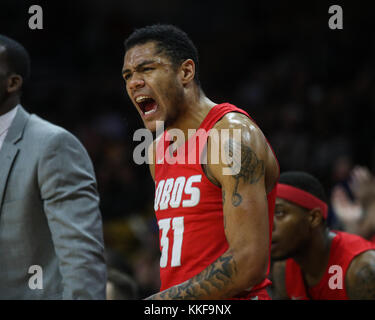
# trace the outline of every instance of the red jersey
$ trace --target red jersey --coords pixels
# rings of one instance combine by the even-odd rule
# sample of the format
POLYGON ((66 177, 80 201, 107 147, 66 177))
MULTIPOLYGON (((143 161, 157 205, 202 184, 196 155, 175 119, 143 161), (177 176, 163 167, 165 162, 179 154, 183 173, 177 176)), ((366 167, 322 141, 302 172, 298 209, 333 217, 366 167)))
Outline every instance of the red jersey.
MULTIPOLYGON (((154 207, 159 227, 159 234, 161 255, 160 262, 161 291, 185 281, 198 274, 228 250, 228 243, 224 232, 223 217, 222 192, 221 188, 213 184, 203 172, 200 160, 205 147, 209 130, 226 114, 230 112, 238 112, 250 116, 244 111, 227 103, 213 106, 195 134, 190 137, 185 143, 178 148, 173 158, 176 163, 170 164, 173 160, 167 149, 169 143, 167 130, 157 143, 156 150, 155 179, 155 198, 154 207), (199 134, 203 132, 208 134, 199 134)), ((270 245, 271 240, 276 187, 268 195, 270 245)), ((271 283, 267 278, 251 289, 249 296, 257 290, 264 288, 271 283)))
POLYGON ((300 267, 293 259, 287 259, 285 272, 286 290, 289 298, 296 300, 348 300, 345 284, 345 278, 349 265, 354 258, 365 251, 375 249, 375 244, 372 243, 356 235, 343 232, 334 231, 336 235, 332 240, 328 265, 326 270, 322 278, 318 284, 307 289, 305 285, 300 267))

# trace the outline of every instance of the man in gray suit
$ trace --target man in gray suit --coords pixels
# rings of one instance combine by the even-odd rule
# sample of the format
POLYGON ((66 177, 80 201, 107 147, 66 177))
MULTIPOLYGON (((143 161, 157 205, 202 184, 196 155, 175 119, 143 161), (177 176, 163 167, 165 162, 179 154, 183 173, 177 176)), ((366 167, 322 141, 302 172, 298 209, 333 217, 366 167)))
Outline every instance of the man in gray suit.
POLYGON ((0 35, 0 299, 105 299, 106 277, 102 225, 95 175, 91 161, 86 151, 79 141, 69 132, 25 111, 20 104, 20 98, 23 81, 27 79, 29 72, 29 57, 22 45, 7 37, 0 35))

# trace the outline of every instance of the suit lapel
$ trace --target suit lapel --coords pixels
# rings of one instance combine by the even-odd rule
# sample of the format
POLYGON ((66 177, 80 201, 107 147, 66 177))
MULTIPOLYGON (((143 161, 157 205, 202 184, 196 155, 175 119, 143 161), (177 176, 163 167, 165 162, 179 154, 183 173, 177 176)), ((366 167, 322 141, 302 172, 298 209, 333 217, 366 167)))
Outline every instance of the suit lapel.
POLYGON ((19 151, 19 146, 18 148, 17 143, 22 139, 24 130, 30 115, 19 105, 17 113, 9 129, 6 137, 0 150, 0 214, 2 208, 5 192, 7 186, 8 178, 17 155, 19 151))

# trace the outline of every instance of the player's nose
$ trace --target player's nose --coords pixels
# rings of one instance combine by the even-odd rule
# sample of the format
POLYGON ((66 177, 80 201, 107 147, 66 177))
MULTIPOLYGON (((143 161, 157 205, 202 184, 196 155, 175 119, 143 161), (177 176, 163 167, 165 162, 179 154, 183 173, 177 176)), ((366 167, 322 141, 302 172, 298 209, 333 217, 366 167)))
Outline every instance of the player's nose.
POLYGON ((145 81, 141 78, 134 76, 130 79, 130 80, 128 85, 130 90, 133 91, 134 91, 143 87, 144 87, 145 83, 145 81))

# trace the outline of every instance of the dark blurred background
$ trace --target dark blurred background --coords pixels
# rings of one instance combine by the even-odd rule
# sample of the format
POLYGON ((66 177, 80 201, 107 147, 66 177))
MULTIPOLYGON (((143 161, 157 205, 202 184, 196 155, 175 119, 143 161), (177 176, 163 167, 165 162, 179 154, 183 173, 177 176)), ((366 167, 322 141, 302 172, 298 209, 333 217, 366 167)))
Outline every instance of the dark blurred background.
MULTIPOLYGON (((135 130, 142 127, 142 122, 127 96, 121 74, 123 59, 123 41, 135 28, 159 22, 175 24, 187 32, 195 43, 200 53, 202 87, 210 99, 216 102, 230 102, 248 111, 264 132, 275 150, 282 170, 305 170, 317 176, 324 183, 328 196, 335 185, 346 182, 353 166, 359 164, 375 170, 375 138, 372 125, 375 119, 374 51, 375 47, 374 27, 375 5, 366 2, 361 5, 342 1, 211 1, 123 0, 32 1, 0 0, 0 33, 16 39, 28 49, 32 62, 32 76, 24 91, 23 104, 26 109, 69 130, 79 138, 87 149, 95 166, 101 200, 105 239, 110 263, 133 277, 140 288, 140 297, 158 290, 159 285, 158 264, 158 231, 153 215, 153 196, 154 186, 146 165, 138 166, 133 161, 132 153, 136 143, 132 139, 135 130), (328 26, 328 7, 334 4, 342 5, 344 16, 344 30, 331 30, 328 26), (43 10, 43 30, 30 30, 28 26, 30 5, 39 4, 43 10)), ((329 223, 335 228, 335 215, 331 209, 329 223)))

